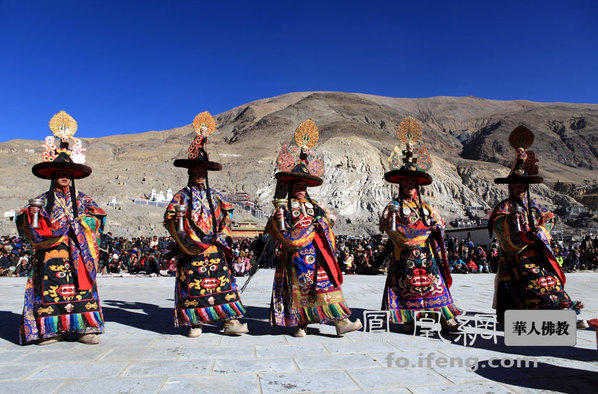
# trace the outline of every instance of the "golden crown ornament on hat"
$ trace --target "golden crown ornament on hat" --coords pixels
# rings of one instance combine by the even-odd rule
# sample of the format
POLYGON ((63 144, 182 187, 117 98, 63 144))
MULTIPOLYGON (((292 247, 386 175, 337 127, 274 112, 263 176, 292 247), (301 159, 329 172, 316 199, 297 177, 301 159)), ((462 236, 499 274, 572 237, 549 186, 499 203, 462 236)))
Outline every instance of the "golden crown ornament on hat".
POLYGON ((419 141, 423 133, 420 124, 412 117, 406 117, 399 125, 397 131, 397 135, 401 142, 405 143, 405 148, 402 152, 396 145, 387 160, 390 171, 385 173, 385 179, 389 182, 394 183, 398 183, 405 178, 415 178, 418 184, 423 185, 430 184, 432 180, 431 176, 425 172, 432 168, 432 161, 431 156, 425 146, 415 149, 413 145, 419 141))
MULTIPOLYGON (((196 116, 193 122, 193 127, 197 135, 188 150, 189 155, 188 156, 189 159, 196 159, 200 151, 200 149, 204 149, 204 146, 207 141, 207 136, 211 135, 215 130, 215 121, 209 112, 206 111, 201 113, 196 116)), ((206 153, 206 159, 207 157, 207 151, 206 153)))
POLYGON ((277 169, 280 171, 274 175, 278 180, 284 182, 297 181, 301 180, 306 182, 308 186, 319 186, 322 182, 321 178, 325 171, 324 163, 321 156, 311 149, 316 146, 319 138, 319 133, 316 125, 314 121, 310 119, 301 123, 296 129, 294 134, 294 138, 296 145, 289 146, 287 143, 283 143, 277 161, 277 169), (294 156, 299 150, 299 156, 296 161, 294 156))
POLYGON ((493 181, 498 184, 521 183, 543 183, 543 178, 538 175, 539 170, 537 164, 538 160, 535 154, 532 150, 527 150, 532 144, 534 140, 534 136, 533 132, 523 125, 518 125, 511 133, 509 137, 509 143, 515 150, 516 158, 508 176, 503 178, 497 178, 493 181))
POLYGON ((82 152, 86 150, 82 145, 82 141, 74 136, 78 128, 77 121, 64 111, 60 111, 52 117, 49 123, 49 126, 54 136, 46 136, 44 146, 45 150, 42 154, 43 161, 49 162, 54 160, 60 153, 65 153, 70 156, 74 163, 85 164, 85 156, 82 152), (70 150, 67 144, 69 140, 73 140, 73 148, 70 150), (56 146, 56 137, 60 140, 62 146, 56 146))
POLYGON ((189 146, 187 159, 178 159, 174 161, 174 166, 188 168, 196 166, 204 167, 208 170, 217 171, 222 169, 222 165, 220 163, 209 161, 209 156, 206 150, 207 137, 216 131, 216 123, 213 117, 208 111, 204 111, 196 116, 192 124, 197 135, 189 146))
POLYGON ((45 149, 42 155, 43 162, 33 166, 32 170, 35 175, 43 179, 52 179, 53 173, 60 170, 64 170, 72 173, 75 179, 87 177, 92 172, 90 167, 84 165, 85 161, 84 149, 80 139, 74 137, 78 127, 77 122, 68 114, 64 111, 60 111, 52 117, 48 124, 54 136, 46 136, 44 145, 42 145, 45 149), (69 140, 73 142, 71 149, 69 146, 69 140))

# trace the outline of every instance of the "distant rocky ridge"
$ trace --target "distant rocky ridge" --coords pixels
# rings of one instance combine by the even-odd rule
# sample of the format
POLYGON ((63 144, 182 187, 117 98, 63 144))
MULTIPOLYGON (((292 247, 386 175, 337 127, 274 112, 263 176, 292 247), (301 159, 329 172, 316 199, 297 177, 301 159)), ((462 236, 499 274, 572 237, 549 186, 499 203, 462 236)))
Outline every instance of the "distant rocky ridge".
MULTIPOLYGON (((211 186, 229 192, 246 192, 253 196, 267 215, 271 212, 276 158, 282 142, 291 142, 294 130, 301 121, 312 118, 320 130, 320 139, 316 149, 324 155, 326 169, 324 185, 308 190, 313 197, 333 210, 338 218, 336 233, 362 235, 377 233, 378 216, 397 189, 383 180, 388 154, 400 142, 396 136, 397 125, 408 115, 419 120, 424 130, 423 143, 432 154, 434 184, 425 188, 424 195, 448 222, 468 214, 480 216, 506 196, 506 187, 493 184, 493 178, 507 175, 515 153, 508 143, 508 135, 519 123, 527 126, 536 134, 533 148, 539 159, 540 175, 544 176, 546 184, 533 186, 534 196, 552 209, 557 209, 569 224, 596 227, 598 200, 598 104, 539 103, 524 101, 497 101, 471 97, 393 98, 361 94, 326 92, 301 92, 255 101, 215 116, 218 130, 209 138, 208 149, 211 159, 223 163, 224 170, 210 173, 211 186), (568 214, 589 211, 580 217, 568 214)), ((177 190, 186 184, 186 170, 171 166, 174 159, 183 158, 195 133, 189 125, 169 130, 84 139, 88 164, 95 170, 89 178, 77 182, 77 187, 90 195, 103 207, 115 196, 122 205, 120 210, 108 209, 107 229, 118 235, 164 234, 161 224, 163 209, 135 206, 127 199, 150 193, 152 188, 177 190)), ((0 211, 22 208, 27 199, 46 190, 49 182, 37 179, 31 173, 31 166, 41 160, 42 141, 14 140, 0 144, 0 174, 4 181, 0 186, 0 211)), ((14 233, 14 223, 0 222, 0 233, 14 233)), ((236 219, 248 216, 242 212, 237 212, 236 219)))

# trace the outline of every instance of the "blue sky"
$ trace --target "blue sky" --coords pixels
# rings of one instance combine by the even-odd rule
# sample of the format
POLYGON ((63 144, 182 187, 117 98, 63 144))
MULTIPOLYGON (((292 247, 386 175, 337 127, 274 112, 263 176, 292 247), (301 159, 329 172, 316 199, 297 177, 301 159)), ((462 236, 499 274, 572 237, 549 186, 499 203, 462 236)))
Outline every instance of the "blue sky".
POLYGON ((214 115, 251 101, 297 91, 334 91, 357 92, 395 97, 472 96, 502 100, 523 99, 546 102, 598 103, 598 2, 594 1, 347 1, 172 1, 83 0, 64 1, 0 0, 0 117, 0 142, 16 138, 42 139, 49 134, 48 120, 62 108, 79 122, 78 138, 168 129, 191 123, 196 114, 207 109, 214 115))

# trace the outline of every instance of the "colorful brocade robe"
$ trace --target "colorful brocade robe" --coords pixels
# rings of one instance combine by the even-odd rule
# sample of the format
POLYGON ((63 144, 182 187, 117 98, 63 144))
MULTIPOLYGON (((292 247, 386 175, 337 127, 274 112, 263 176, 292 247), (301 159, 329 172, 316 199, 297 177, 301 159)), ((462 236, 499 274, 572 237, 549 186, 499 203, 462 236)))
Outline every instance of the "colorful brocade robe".
POLYGON ((325 211, 314 201, 291 199, 290 204, 291 212, 285 206, 286 229, 281 232, 274 216, 269 219, 266 229, 281 246, 279 262, 276 268, 270 310, 270 324, 278 326, 296 326, 309 323, 323 323, 347 318, 351 313, 346 304, 341 289, 342 275, 336 260, 336 246, 331 221, 325 211))
POLYGON ((166 211, 164 225, 174 239, 179 250, 175 290, 175 326, 196 326, 213 321, 237 319, 244 315, 245 309, 241 301, 233 274, 227 259, 231 253, 227 240, 231 235, 230 227, 233 207, 220 193, 210 188, 214 214, 213 216, 204 187, 189 186, 176 193, 166 211), (187 209, 183 218, 184 232, 178 233, 175 209, 175 205, 185 205, 187 209))
MULTIPOLYGON (((27 238, 36 251, 26 285, 24 309, 20 331, 20 342, 24 344, 41 339, 69 333, 85 334, 90 333, 102 333, 104 325, 96 283, 96 273, 98 268, 99 256, 98 244, 106 213, 88 196, 80 192, 76 193, 77 199, 78 217, 74 218, 69 188, 62 190, 54 190, 55 202, 50 215, 43 208, 39 210, 39 226, 36 230, 30 227, 31 221, 27 206, 18 214, 17 223, 20 234, 27 238)), ((37 197, 47 200, 47 192, 37 197)))
POLYGON ((531 215, 527 214, 528 205, 527 200, 519 201, 512 199, 507 199, 498 204, 491 215, 489 223, 500 244, 500 252, 498 269, 495 284, 494 304, 499 322, 503 321, 505 311, 509 309, 565 309, 576 306, 564 290, 565 280, 565 274, 558 263, 550 245, 551 239, 550 232, 555 223, 555 216, 545 208, 533 200, 530 201, 531 215), (515 222, 510 214, 516 210, 517 204, 524 213, 519 215, 519 224, 515 222), (530 226, 530 215, 534 225, 530 226), (518 225, 522 231, 515 231, 518 225), (535 232, 530 232, 532 227, 536 228, 535 232))
POLYGON ((449 290, 452 280, 449 269, 443 238, 444 220, 424 201, 419 209, 417 200, 403 200, 402 205, 396 200, 391 201, 399 210, 396 220, 396 231, 386 227, 389 223, 384 220, 381 224, 381 230, 386 232, 394 245, 394 258, 389 267, 382 303, 382 309, 391 311, 391 320, 396 323, 414 323, 414 313, 421 311, 435 311, 440 313, 441 320, 449 320, 463 312, 454 304, 449 290))

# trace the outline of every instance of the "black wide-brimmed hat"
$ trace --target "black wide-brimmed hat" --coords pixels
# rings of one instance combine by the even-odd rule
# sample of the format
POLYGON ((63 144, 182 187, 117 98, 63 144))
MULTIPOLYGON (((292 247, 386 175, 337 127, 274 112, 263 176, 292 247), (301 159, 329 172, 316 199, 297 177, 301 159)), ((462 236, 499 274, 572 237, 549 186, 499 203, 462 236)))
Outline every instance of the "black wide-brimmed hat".
POLYGON ((308 169, 305 163, 299 163, 289 172, 284 172, 282 171, 275 174, 275 178, 280 181, 288 183, 301 181, 305 182, 308 187, 320 186, 323 182, 322 178, 315 175, 310 174, 308 169))
POLYGON ((406 148, 401 152, 397 145, 387 160, 388 162, 390 171, 386 172, 384 175, 385 180, 391 183, 400 183, 406 179, 412 179, 419 185, 427 185, 431 184, 433 180, 431 175, 426 172, 431 168, 432 164, 431 156, 424 145, 418 149, 414 149, 413 144, 421 138, 422 134, 422 129, 417 120, 411 117, 407 117, 398 125, 397 135, 401 141, 405 144, 406 148), (404 155, 402 158, 401 153, 404 155))
POLYGON ((42 179, 54 179, 54 173, 61 171, 66 171, 72 174, 73 179, 81 179, 87 177, 92 173, 92 169, 86 165, 74 163, 66 153, 62 152, 52 162, 42 162, 37 164, 32 167, 32 171, 34 175, 42 179))
POLYGON ((400 168, 402 169, 388 171, 384 175, 385 180, 389 182, 398 184, 407 179, 412 179, 416 181, 417 185, 428 185, 432 183, 433 179, 429 174, 423 171, 417 170, 412 170, 404 168, 400 168))
POLYGON ((323 161, 320 156, 310 149, 314 147, 318 142, 319 134, 317 127, 314 121, 310 119, 301 123, 297 128, 295 132, 295 141, 297 145, 293 145, 289 147, 286 143, 283 144, 277 160, 277 167, 280 171, 275 174, 275 178, 279 181, 288 183, 301 181, 305 182, 308 187, 320 186, 323 182, 322 176, 325 170, 323 161), (300 149, 299 158, 296 163, 293 154, 297 152, 300 149))
POLYGON ((538 173, 537 159, 534 152, 526 149, 530 147, 534 140, 534 135, 527 127, 520 125, 512 131, 509 137, 509 142, 516 152, 516 158, 514 163, 508 176, 494 179, 494 184, 511 184, 515 183, 536 184, 543 182, 543 178, 537 175, 538 173))
POLYGON ((176 167, 188 168, 201 167, 205 168, 209 171, 218 171, 222 169, 222 164, 210 160, 207 152, 205 148, 207 141, 207 136, 211 135, 215 130, 215 121, 209 112, 205 111, 197 115, 193 122, 193 126, 197 134, 197 135, 191 144, 188 149, 188 159, 178 159, 174 160, 173 165, 176 167))
POLYGON ((54 115, 50 121, 50 128, 53 132, 54 136, 47 136, 44 147, 47 149, 43 152, 43 162, 36 164, 32 167, 32 171, 35 176, 44 179, 53 179, 56 172, 63 171, 69 172, 75 180, 87 177, 92 173, 92 169, 88 166, 83 164, 85 160, 81 140, 73 138, 78 126, 75 120, 64 111, 61 111, 54 115), (71 138, 74 142, 74 147, 70 150, 68 142, 71 138), (59 141, 59 147, 56 147, 55 142, 59 141))

